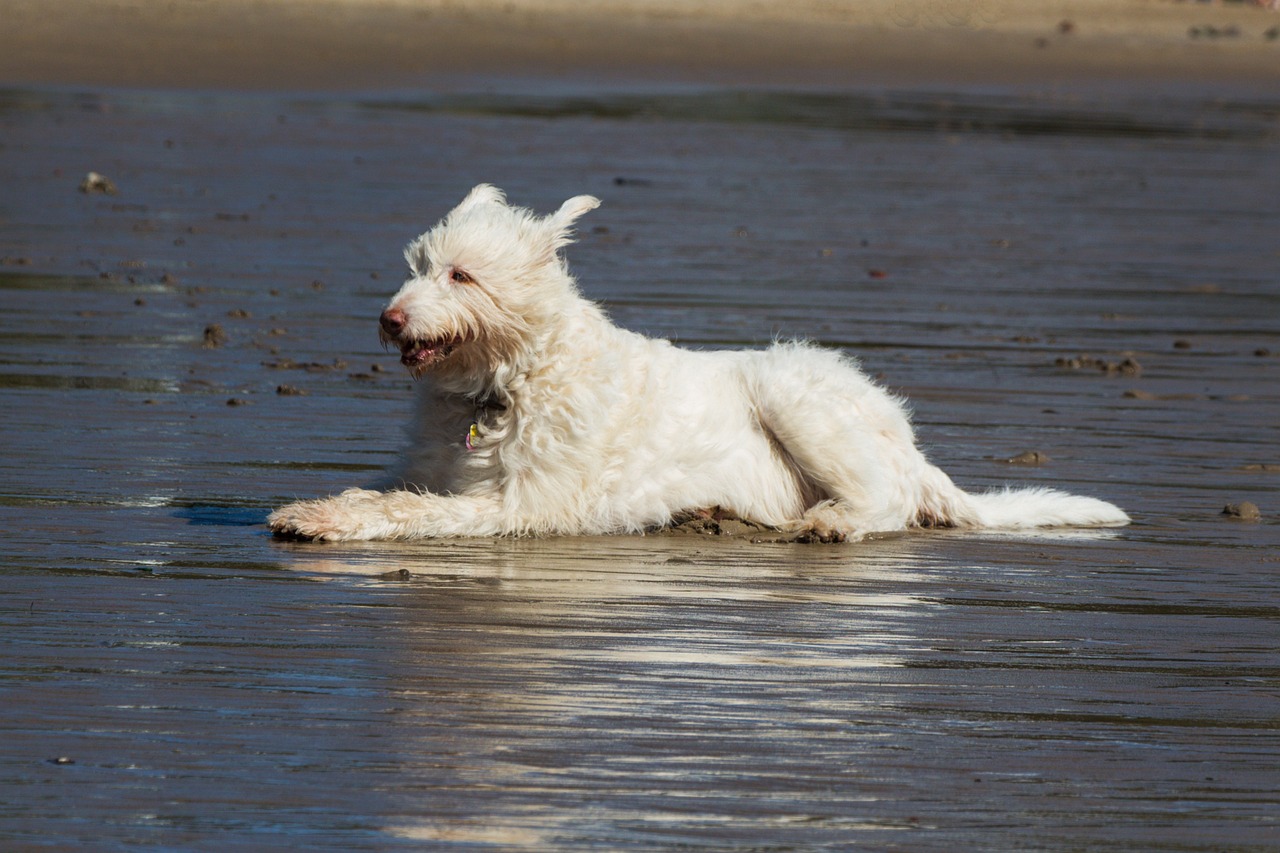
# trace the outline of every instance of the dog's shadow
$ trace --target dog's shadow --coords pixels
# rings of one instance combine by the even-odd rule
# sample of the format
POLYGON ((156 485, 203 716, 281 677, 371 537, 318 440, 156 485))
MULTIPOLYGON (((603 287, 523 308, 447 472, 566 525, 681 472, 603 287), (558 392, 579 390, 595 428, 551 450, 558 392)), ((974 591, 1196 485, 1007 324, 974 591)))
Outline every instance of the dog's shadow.
POLYGON ((172 513, 173 517, 181 519, 193 526, 210 526, 247 527, 265 525, 270 510, 266 509, 231 505, 193 504, 178 509, 172 513))

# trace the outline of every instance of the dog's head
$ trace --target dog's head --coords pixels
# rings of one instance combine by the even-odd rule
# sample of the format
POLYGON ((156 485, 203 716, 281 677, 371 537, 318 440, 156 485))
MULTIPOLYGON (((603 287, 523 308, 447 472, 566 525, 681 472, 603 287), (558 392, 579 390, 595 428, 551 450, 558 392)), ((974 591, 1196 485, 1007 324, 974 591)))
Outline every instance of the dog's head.
POLYGON ((500 189, 484 184, 475 187, 443 220, 408 246, 405 253, 412 275, 383 311, 380 321, 382 341, 400 348, 402 361, 416 377, 428 372, 474 379, 508 362, 523 348, 535 344, 539 332, 577 298, 577 291, 558 250, 571 241, 572 225, 583 214, 599 205, 598 199, 584 195, 569 199, 554 213, 542 218, 528 210, 508 205, 500 189))

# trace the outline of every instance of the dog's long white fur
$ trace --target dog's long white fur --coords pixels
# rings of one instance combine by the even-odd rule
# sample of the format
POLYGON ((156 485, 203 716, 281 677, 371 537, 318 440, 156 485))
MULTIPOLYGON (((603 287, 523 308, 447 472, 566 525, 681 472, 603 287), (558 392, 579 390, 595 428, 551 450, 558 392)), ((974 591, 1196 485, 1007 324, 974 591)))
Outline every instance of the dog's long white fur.
POLYGON ((324 540, 637 532, 665 524, 681 512, 717 506, 767 525, 822 539, 858 539, 870 533, 926 526, 1005 529, 1126 524, 1128 517, 1111 503, 1044 488, 966 494, 918 451, 904 404, 873 383, 845 356, 804 343, 778 343, 766 350, 695 352, 617 328, 595 304, 581 297, 560 253, 579 217, 600 203, 590 195, 572 198, 546 218, 507 204, 501 190, 480 184, 443 220, 405 250, 413 274, 387 307, 404 319, 403 328, 383 333, 420 379, 415 417, 403 466, 387 490, 352 489, 332 498, 294 503, 272 513, 268 523, 277 533, 324 540))

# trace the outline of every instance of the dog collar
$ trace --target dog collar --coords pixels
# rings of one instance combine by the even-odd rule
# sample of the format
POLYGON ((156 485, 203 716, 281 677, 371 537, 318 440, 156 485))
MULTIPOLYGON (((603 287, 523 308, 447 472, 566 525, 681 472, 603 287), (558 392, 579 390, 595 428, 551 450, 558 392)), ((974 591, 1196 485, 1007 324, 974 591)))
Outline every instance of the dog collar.
POLYGON ((469 427, 464 439, 464 446, 467 451, 474 451, 479 437, 479 423, 491 412, 505 412, 508 406, 498 401, 497 396, 491 393, 480 397, 469 398, 475 408, 475 420, 469 427))
POLYGON ((476 410, 478 415, 491 410, 498 411, 505 411, 507 407, 504 403, 500 402, 496 394, 488 393, 482 396, 468 397, 467 399, 472 403, 476 410))

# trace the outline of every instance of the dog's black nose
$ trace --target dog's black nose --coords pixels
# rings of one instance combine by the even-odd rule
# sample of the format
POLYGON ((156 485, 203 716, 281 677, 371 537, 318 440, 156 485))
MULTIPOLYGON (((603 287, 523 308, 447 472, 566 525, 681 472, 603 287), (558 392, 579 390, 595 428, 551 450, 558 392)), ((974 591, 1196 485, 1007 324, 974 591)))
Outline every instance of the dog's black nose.
POLYGON ((385 333, 389 335, 394 335, 400 332, 404 327, 407 321, 407 316, 403 311, 397 308, 388 308, 381 313, 380 320, 380 324, 385 333))

